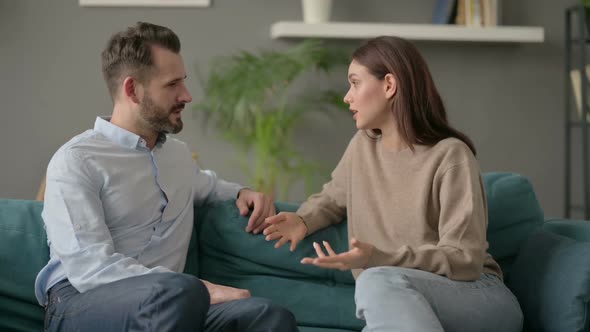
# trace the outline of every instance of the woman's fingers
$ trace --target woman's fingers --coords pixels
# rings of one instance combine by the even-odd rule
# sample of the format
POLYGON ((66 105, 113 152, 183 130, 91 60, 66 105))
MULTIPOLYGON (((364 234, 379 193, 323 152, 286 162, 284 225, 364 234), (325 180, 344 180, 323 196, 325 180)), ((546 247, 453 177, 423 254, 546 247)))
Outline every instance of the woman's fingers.
POLYGON ((327 241, 323 241, 323 244, 326 249, 326 250, 330 256, 335 256, 337 255, 330 245, 327 241))
POLYGON ((267 217, 264 221, 270 224, 276 224, 282 222, 286 219, 286 215, 282 213, 280 213, 273 216, 267 217))
POLYGON ((284 237, 280 232, 275 232, 266 236, 265 239, 267 241, 271 241, 284 237))
POLYGON ((275 244, 275 248, 279 248, 289 241, 289 239, 285 237, 283 237, 275 244))
POLYGON ((313 246, 315 250, 318 257, 324 257, 326 256, 321 247, 317 242, 313 242, 313 246))
POLYGON ((263 233, 264 235, 268 235, 277 231, 278 231, 278 227, 275 225, 271 225, 264 229, 263 233))

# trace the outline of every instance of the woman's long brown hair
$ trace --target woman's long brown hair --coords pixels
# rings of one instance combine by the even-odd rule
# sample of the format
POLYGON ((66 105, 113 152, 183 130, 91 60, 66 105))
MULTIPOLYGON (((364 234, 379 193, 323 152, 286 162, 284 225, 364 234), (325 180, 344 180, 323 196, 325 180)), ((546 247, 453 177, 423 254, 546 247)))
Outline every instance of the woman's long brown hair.
POLYGON ((391 110, 397 125, 399 134, 404 141, 412 149, 413 144, 428 145, 434 145, 445 138, 454 137, 464 142, 476 156, 476 150, 472 141, 466 135, 450 126, 448 122, 445 108, 425 61, 415 46, 405 39, 391 36, 382 36, 367 41, 353 53, 352 58, 367 68, 372 75, 381 80, 390 72, 397 80, 397 92, 393 99, 391 110))

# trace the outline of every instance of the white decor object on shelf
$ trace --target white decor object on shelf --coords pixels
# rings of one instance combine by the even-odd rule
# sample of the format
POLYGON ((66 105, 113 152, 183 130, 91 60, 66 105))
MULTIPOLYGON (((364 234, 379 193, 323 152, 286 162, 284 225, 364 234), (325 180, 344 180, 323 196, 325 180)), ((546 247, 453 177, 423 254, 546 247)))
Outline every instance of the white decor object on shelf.
POLYGON ((310 24, 303 22, 295 22, 281 21, 274 23, 271 27, 271 38, 332 38, 365 39, 383 35, 393 35, 412 40, 441 41, 488 42, 540 43, 544 42, 544 27, 511 26, 477 27, 454 25, 406 24, 333 22, 310 24))
POLYGON ((332 0, 302 0, 303 22, 313 24, 318 23, 328 22, 330 19, 332 7, 332 0))

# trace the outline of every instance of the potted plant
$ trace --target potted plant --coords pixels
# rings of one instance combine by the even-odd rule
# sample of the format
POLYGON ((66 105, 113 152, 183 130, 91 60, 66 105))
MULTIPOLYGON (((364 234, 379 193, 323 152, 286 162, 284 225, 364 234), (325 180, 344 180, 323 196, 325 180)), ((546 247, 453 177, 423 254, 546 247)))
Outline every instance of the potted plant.
POLYGON ((204 95, 203 99, 194 106, 195 111, 214 123, 215 127, 243 154, 240 162, 243 169, 249 177, 248 181, 258 190, 280 199, 287 199, 289 189, 295 180, 304 180, 306 192, 310 190, 314 180, 320 169, 318 164, 305 158, 292 141, 292 135, 297 124, 310 112, 332 112, 336 109, 344 109, 341 95, 331 91, 319 91, 308 84, 300 93, 296 93, 292 87, 295 80, 307 73, 328 73, 334 68, 348 63, 347 53, 341 50, 324 47, 319 41, 307 40, 286 51, 263 51, 258 54, 244 51, 229 57, 221 57, 214 59, 210 72, 206 80, 201 79, 204 95), (251 154, 255 157, 253 163, 248 161, 251 154))

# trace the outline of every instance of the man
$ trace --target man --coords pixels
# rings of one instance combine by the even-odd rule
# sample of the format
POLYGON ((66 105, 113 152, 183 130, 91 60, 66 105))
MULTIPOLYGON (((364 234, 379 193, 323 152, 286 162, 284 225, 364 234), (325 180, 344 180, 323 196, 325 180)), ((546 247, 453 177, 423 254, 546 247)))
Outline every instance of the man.
POLYGON ((249 291, 213 284, 182 273, 193 226, 193 207, 211 201, 237 198, 236 204, 243 216, 253 207, 246 231, 258 233, 265 227, 264 218, 275 213, 274 204, 267 196, 218 179, 214 172, 198 170, 185 144, 165 135, 177 133, 182 129, 181 111, 192 99, 184 83, 186 76, 178 38, 169 28, 140 22, 133 27, 112 36, 102 54, 103 72, 114 106, 111 119, 96 118, 94 129, 80 134, 61 147, 52 158, 48 167, 43 216, 50 248, 50 260, 37 277, 35 289, 38 302, 46 307, 46 330, 51 331, 293 331, 297 330, 292 313, 263 299, 250 297, 249 291))

